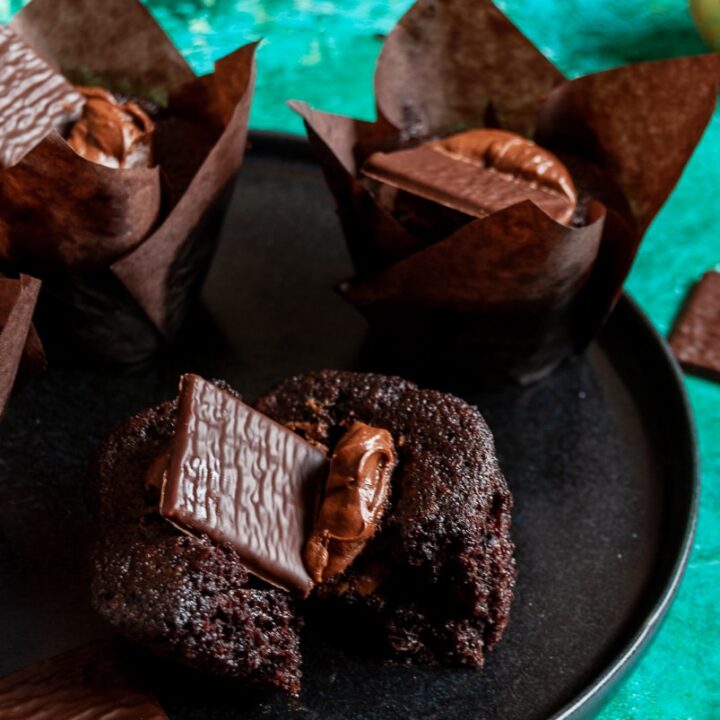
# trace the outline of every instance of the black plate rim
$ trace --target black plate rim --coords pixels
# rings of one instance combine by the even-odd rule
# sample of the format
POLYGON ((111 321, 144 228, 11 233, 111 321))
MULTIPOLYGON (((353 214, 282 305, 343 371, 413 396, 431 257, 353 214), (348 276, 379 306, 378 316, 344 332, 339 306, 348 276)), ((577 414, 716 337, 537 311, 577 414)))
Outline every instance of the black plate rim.
POLYGON ((687 463, 692 480, 687 489, 687 510, 684 529, 678 549, 667 574, 663 586, 639 627, 601 674, 572 701, 548 720, 572 720, 592 706, 599 710, 633 671, 654 638, 675 598, 692 552, 699 512, 701 485, 699 450, 695 420, 685 383, 684 375, 667 342, 633 298, 624 292, 614 310, 629 314, 647 336, 647 340, 654 343, 658 352, 657 359, 664 364, 657 370, 667 376, 670 382, 665 385, 664 392, 673 391, 672 404, 681 410, 681 414, 675 417, 676 424, 684 429, 680 446, 688 451, 687 463))
MULTIPOLYGON (((637 629, 600 674, 573 700, 548 720, 569 720, 583 716, 591 708, 599 709, 632 671, 660 627, 676 595, 692 550, 699 510, 700 490, 699 456, 696 427, 682 371, 665 340, 639 306, 627 293, 623 293, 615 310, 630 315, 648 342, 656 347, 658 364, 657 371, 666 377, 665 392, 673 392, 672 405, 681 411, 675 419, 683 434, 681 446, 687 451, 688 477, 693 478, 687 489, 686 501, 687 511, 681 539, 660 591, 637 629)), ((315 163, 311 147, 304 136, 265 130, 252 130, 249 135, 249 152, 270 153, 315 163)))
MULTIPOLYGON (((658 457, 661 481, 660 494, 665 531, 658 537, 650 582, 642 588, 636 605, 626 615, 621 631, 606 638, 611 641, 582 682, 575 685, 570 699, 554 699, 555 709, 560 701, 566 704, 543 715, 548 720, 578 720, 592 718, 633 670, 659 629, 675 597, 692 551, 699 510, 700 476, 696 429, 682 372, 665 341, 635 301, 625 293, 620 299, 606 330, 599 338, 600 351, 591 347, 591 352, 605 365, 609 360, 618 379, 612 378, 611 386, 618 382, 624 385, 622 391, 649 423, 645 429, 652 434, 659 432, 669 451, 662 450, 658 457), (633 339, 628 353, 623 344, 628 332, 633 339), (658 398, 657 388, 663 389, 658 398)), ((266 157, 316 167, 310 145, 302 136, 267 131, 250 131, 248 156, 266 157)), ((332 196, 323 194, 318 200, 332 205, 332 196)))

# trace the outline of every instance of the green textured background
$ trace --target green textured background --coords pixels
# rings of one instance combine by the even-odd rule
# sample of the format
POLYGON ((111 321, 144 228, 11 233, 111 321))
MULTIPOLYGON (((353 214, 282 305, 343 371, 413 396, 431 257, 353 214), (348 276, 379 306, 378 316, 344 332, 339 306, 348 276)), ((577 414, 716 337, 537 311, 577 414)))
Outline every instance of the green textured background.
MULTIPOLYGON (((250 39, 265 38, 258 55, 258 78, 251 125, 256 128, 301 132, 300 122, 283 106, 287 98, 303 99, 322 109, 368 118, 372 116, 372 74, 383 36, 412 2, 408 0, 146 0, 149 7, 198 72, 210 71, 213 60, 250 39)), ((681 590, 656 641, 636 671, 600 716, 602 720, 715 720, 720 717, 720 615, 716 607, 720 597, 720 387, 691 377, 687 382, 698 425, 703 471, 701 514, 694 550, 681 590)), ((705 51, 684 0, 509 0, 497 3, 560 69, 571 77, 640 60, 694 54, 705 51)), ((720 112, 716 115, 672 196, 648 232, 627 285, 628 289, 665 335, 688 287, 708 268, 720 265, 720 112)), ((20 0, 0 0, 0 21, 6 21, 24 3, 20 0)))

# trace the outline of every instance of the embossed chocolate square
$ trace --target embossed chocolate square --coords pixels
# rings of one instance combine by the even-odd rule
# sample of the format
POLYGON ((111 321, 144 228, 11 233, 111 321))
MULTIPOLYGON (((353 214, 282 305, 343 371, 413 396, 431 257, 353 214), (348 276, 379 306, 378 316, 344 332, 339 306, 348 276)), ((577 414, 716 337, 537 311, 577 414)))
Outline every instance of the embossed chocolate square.
POLYGON ((80 718, 113 718, 117 720, 167 720, 167 716, 153 696, 144 691, 122 657, 114 641, 99 641, 38 662, 0 679, 0 716, 5 720, 76 720, 80 718))
POLYGON ((670 343, 676 357, 683 367, 690 372, 720 382, 720 272, 708 271, 691 291, 678 317, 670 337, 670 343))
POLYGON ((216 62, 214 73, 198 78, 138 0, 108 0, 100 6, 90 0, 32 0, 0 33, 0 60, 13 70, 0 76, 0 92, 4 98, 0 131, 0 270, 31 273, 45 280, 38 309, 41 334, 49 340, 123 362, 144 358, 177 333, 201 285, 213 255, 233 181, 243 159, 254 79, 254 44, 246 45, 216 62))
POLYGON ((175 433, 164 474, 160 507, 161 514, 182 530, 206 535, 216 542, 231 547, 252 572, 273 585, 307 596, 314 585, 303 560, 304 547, 311 530, 316 497, 325 481, 327 462, 325 454, 293 432, 245 404, 236 396, 196 375, 184 375, 181 380, 175 433))
POLYGON ((300 102, 291 105, 301 115, 335 200, 357 275, 339 285, 340 293, 366 316, 379 341, 381 365, 407 373, 478 384, 499 379, 530 382, 544 376, 566 358, 584 349, 602 326, 618 298, 644 232, 671 191, 713 113, 720 75, 720 57, 711 55, 643 63, 567 80, 489 0, 417 0, 385 41, 375 75, 376 123, 319 112, 300 102))

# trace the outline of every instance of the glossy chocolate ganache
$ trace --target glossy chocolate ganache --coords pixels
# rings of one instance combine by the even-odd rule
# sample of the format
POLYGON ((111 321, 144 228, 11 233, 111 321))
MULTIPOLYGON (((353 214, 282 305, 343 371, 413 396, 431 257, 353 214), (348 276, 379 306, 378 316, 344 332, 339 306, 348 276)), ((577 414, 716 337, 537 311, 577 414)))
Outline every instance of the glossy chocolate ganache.
POLYGON ((355 422, 339 441, 332 456, 323 499, 312 533, 305 547, 304 560, 313 580, 320 583, 340 574, 351 564, 377 530, 378 524, 386 508, 391 476, 397 462, 392 436, 387 430, 376 428, 361 422, 355 422))
POLYGON ((555 155, 530 140, 511 132, 495 129, 473 129, 444 138, 428 141, 416 147, 387 153, 377 152, 370 156, 362 170, 364 175, 374 181, 473 217, 483 217, 529 199, 559 223, 568 224, 573 218, 577 205, 577 193, 570 172, 555 155))
POLYGON ((88 160, 113 168, 151 167, 153 163, 153 143, 154 123, 148 114, 137 102, 129 101, 121 102, 107 90, 97 87, 77 87, 78 91, 85 100, 81 116, 70 128, 67 135, 67 142, 77 153, 88 160))

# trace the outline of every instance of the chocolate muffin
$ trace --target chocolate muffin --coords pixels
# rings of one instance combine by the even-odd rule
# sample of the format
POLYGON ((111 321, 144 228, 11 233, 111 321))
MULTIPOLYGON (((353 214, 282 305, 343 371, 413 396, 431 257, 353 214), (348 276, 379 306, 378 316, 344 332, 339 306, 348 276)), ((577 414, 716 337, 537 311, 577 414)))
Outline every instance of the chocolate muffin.
POLYGON ((496 460, 491 432, 479 412, 456 396, 424 389, 397 377, 337 371, 324 371, 293 377, 259 400, 257 409, 331 451, 345 430, 356 421, 388 430, 394 439, 398 462, 392 478, 390 505, 379 530, 345 573, 316 588, 316 596, 359 610, 375 627, 395 656, 422 662, 482 666, 485 653, 500 640, 508 620, 515 578, 514 547, 509 535, 512 498, 496 460))
POLYGON ((331 455, 339 441, 362 423, 392 436, 393 469, 388 496, 382 500, 384 513, 369 540, 341 573, 316 584, 309 601, 294 600, 290 593, 272 587, 248 571, 236 552, 202 535, 185 534, 159 514, 164 458, 175 431, 177 403, 169 402, 135 416, 111 433, 100 449, 92 469, 88 494, 99 532, 94 554, 93 602, 98 612, 127 637, 194 668, 294 693, 300 689, 300 661, 297 612, 316 606, 337 609, 341 618, 349 614, 398 659, 481 667, 485 652, 498 642, 507 623, 515 577, 512 541, 509 534, 512 498, 496 461, 491 433, 478 411, 457 397, 420 388, 397 377, 325 370, 291 378, 258 401, 257 409, 331 455))
POLYGON ((490 388, 501 382, 532 384, 587 348, 613 310, 646 230, 674 187, 712 115, 717 96, 718 54, 639 63, 567 79, 491 0, 415 0, 384 41, 374 75, 374 123, 313 109, 305 102, 290 103, 301 118, 335 201, 356 276, 338 279, 340 294, 364 316, 383 351, 377 362, 435 385, 490 388))
POLYGON ((0 271, 7 275, 30 274, 43 280, 37 321, 44 343, 63 355, 132 363, 150 356, 178 334, 200 290, 214 252, 236 174, 244 157, 255 71, 253 42, 217 60, 214 72, 197 77, 139 0, 104 0, 101 11, 92 4, 70 0, 33 0, 14 17, 11 26, 0 26, 0 96, 0 271), (94 41, 88 43, 78 35, 79 29, 94 41))
POLYGON ((124 635, 162 655, 203 671, 297 694, 300 687, 299 626, 292 597, 263 583, 247 571, 234 552, 203 538, 183 534, 158 514, 159 486, 153 484, 152 464, 167 448, 175 429, 176 403, 171 401, 140 413, 115 429, 101 446, 90 473, 88 499, 97 524, 99 538, 94 549, 92 596, 94 608, 124 635))

